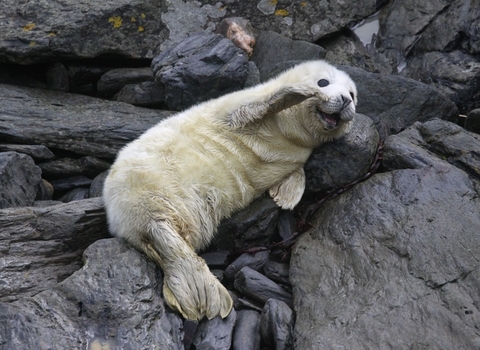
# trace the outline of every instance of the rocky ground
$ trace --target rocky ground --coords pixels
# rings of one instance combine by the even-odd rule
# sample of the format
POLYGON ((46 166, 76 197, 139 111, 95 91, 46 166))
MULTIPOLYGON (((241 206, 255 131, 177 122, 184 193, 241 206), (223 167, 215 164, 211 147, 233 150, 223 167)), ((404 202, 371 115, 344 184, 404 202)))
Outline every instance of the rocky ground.
POLYGON ((344 7, 341 2, 230 1, 202 3, 195 1, 106 1, 96 4, 67 0, 63 2, 19 2, 7 0, 0 3, 0 284, 0 349, 447 349, 480 349, 480 115, 479 6, 466 1, 359 1, 344 7), (324 58, 348 72, 358 86, 357 123, 348 135, 316 150, 306 166, 307 188, 305 197, 294 212, 280 210, 267 195, 221 224, 216 241, 201 255, 229 290, 235 301, 235 309, 228 317, 194 324, 168 309, 162 298, 162 272, 144 256, 108 233, 101 197, 102 183, 118 150, 157 122, 192 104, 261 82, 299 61, 324 58), (378 21, 379 30, 365 47, 353 30, 365 19, 378 21), (244 32, 225 30, 220 21, 237 15, 249 20, 252 27, 237 19, 244 32), (374 175, 362 182, 378 155, 378 145, 384 145, 382 162, 374 175))

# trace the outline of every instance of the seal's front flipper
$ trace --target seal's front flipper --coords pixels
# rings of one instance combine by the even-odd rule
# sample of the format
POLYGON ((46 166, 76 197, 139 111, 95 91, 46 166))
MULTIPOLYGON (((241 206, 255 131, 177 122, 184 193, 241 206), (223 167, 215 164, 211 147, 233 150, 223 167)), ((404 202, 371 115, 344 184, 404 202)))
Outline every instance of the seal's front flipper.
POLYGON ((277 205, 284 209, 290 210, 294 208, 298 203, 303 195, 305 188, 305 173, 303 168, 300 168, 292 173, 287 177, 269 189, 269 194, 274 200, 277 205))
POLYGON ((315 97, 323 101, 327 101, 328 97, 321 92, 316 84, 301 83, 301 84, 288 85, 276 91, 265 99, 266 100, 253 102, 242 105, 229 114, 228 119, 228 124, 233 128, 239 128, 243 127, 249 123, 260 119, 269 114, 277 113, 285 109, 289 108, 302 102, 309 98, 315 97))

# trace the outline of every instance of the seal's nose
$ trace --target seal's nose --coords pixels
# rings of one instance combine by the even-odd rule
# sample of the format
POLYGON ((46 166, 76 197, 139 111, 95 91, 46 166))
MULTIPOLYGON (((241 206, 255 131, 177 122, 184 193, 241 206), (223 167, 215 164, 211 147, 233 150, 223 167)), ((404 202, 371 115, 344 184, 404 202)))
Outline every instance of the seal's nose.
POLYGON ((346 97, 343 95, 341 95, 342 105, 342 110, 344 109, 352 102, 350 98, 346 97))

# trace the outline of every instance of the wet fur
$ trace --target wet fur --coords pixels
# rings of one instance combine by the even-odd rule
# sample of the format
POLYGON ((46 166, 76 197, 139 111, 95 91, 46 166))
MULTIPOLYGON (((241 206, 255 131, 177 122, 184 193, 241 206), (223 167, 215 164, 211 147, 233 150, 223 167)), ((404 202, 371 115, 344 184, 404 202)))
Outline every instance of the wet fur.
POLYGON ((121 150, 105 182, 104 197, 110 230, 115 235, 125 239, 160 265, 164 273, 164 297, 169 305, 180 312, 185 318, 198 320, 204 317, 227 316, 232 308, 232 300, 227 291, 211 273, 205 263, 195 252, 207 246, 212 239, 221 220, 236 211, 245 207, 267 190, 278 205, 291 210, 299 201, 304 191, 305 181, 303 166, 314 147, 345 134, 350 126, 355 111, 356 95, 355 85, 346 74, 322 61, 312 61, 300 65, 263 84, 202 103, 159 123, 121 150), (315 111, 338 109, 338 94, 348 95, 354 101, 338 114, 342 116, 337 129, 330 129, 315 111), (316 83, 323 78, 329 79, 330 85, 321 89, 316 83))

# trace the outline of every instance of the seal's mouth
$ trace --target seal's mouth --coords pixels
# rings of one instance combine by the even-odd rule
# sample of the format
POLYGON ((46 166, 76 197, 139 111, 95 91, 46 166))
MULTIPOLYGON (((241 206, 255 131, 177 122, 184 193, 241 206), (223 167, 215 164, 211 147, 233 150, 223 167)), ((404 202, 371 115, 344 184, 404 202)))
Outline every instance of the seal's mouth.
POLYGON ((338 127, 340 122, 340 114, 338 113, 328 114, 324 112, 323 112, 317 108, 317 112, 320 117, 320 118, 325 124, 327 129, 334 129, 338 127))

